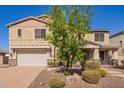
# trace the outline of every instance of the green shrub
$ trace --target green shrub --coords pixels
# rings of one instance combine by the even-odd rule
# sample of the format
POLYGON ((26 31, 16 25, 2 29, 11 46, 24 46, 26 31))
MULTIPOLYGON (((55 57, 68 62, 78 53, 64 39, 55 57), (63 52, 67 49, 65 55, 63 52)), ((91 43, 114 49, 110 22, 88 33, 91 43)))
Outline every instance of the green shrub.
POLYGON ((99 72, 94 70, 86 70, 82 72, 82 77, 83 75, 82 79, 92 84, 93 83, 97 84, 98 83, 101 76, 99 72))
POLYGON ((100 73, 101 77, 105 77, 106 75, 106 71, 103 69, 96 69, 96 71, 98 71, 100 73))
POLYGON ((100 69, 100 61, 98 60, 89 60, 91 61, 86 61, 84 65, 84 70, 91 70, 96 69, 100 69))
POLYGON ((70 72, 65 70, 64 73, 65 76, 69 76, 70 74, 70 72))
POLYGON ((51 67, 55 67, 60 65, 60 62, 56 60, 55 61, 54 63, 54 59, 48 59, 47 62, 48 66, 51 67))
POLYGON ((65 86, 65 82, 61 77, 53 76, 55 77, 51 77, 48 81, 48 85, 52 88, 61 88, 65 86))

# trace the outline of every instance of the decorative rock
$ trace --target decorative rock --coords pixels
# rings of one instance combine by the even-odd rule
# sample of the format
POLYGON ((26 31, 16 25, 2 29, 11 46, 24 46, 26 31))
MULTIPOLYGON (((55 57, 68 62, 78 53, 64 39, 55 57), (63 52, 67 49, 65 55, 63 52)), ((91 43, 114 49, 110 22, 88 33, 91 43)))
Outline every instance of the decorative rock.
POLYGON ((67 83, 70 85, 76 86, 76 87, 81 85, 81 82, 82 80, 78 74, 75 73, 71 76, 66 77, 67 83))
POLYGON ((80 62, 79 62, 75 64, 75 67, 81 67, 80 62))
POLYGON ((43 87, 44 83, 42 81, 39 83, 41 87, 42 85, 43 87))

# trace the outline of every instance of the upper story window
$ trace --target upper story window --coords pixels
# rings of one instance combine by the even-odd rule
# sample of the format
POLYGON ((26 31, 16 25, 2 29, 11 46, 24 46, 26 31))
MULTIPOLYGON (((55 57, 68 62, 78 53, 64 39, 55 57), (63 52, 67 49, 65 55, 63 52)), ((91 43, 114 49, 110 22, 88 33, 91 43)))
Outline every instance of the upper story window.
POLYGON ((96 32, 95 35, 95 41, 100 42, 104 41, 104 33, 100 32, 96 32))
POLYGON ((46 29, 35 29, 35 38, 46 38, 46 29))
POLYGON ((120 46, 122 46, 122 39, 120 42, 120 46))
POLYGON ((21 37, 22 35, 22 30, 20 29, 19 28, 17 33, 18 37, 21 37))

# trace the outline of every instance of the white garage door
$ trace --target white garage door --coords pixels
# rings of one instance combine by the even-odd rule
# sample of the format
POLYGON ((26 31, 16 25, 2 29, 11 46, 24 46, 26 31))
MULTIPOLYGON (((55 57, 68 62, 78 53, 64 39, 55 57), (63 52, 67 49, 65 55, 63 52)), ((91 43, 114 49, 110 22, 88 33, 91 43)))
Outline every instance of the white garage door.
POLYGON ((17 54, 17 65, 20 66, 47 66, 47 54, 17 54))

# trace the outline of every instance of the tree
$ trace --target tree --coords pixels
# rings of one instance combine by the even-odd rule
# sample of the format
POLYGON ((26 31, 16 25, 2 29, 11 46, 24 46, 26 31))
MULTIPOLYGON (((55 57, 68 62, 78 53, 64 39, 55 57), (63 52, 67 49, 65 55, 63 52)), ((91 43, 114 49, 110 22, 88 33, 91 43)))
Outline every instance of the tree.
POLYGON ((51 33, 52 34, 48 34, 50 35, 46 38, 48 39, 50 43, 54 45, 54 51, 55 49, 54 54, 54 58, 55 56, 56 52, 55 54, 56 48, 56 47, 59 48, 60 46, 60 44, 61 46, 63 42, 64 44, 64 37, 67 37, 67 33, 66 30, 67 32, 66 27, 66 20, 64 19, 64 15, 61 8, 59 7, 61 6, 53 6, 52 10, 51 8, 49 15, 50 13, 50 17, 52 21, 51 22, 49 26, 51 33))
POLYGON ((91 6, 73 6, 69 7, 71 6, 66 6, 65 8, 67 11, 68 20, 67 18, 68 22, 68 25, 70 29, 70 31, 75 33, 77 37, 76 37, 79 42, 78 44, 80 45, 77 45, 81 47, 79 49, 78 47, 77 56, 74 57, 78 58, 78 61, 80 61, 82 66, 83 66, 84 60, 85 50, 84 46, 88 43, 87 42, 84 38, 86 34, 90 32, 89 30, 90 30, 91 19, 92 13, 91 6))
POLYGON ((50 25, 49 25, 51 33, 48 37, 48 39, 54 46, 58 48, 57 54, 59 58, 63 61, 67 63, 66 67, 67 67, 68 70, 69 64, 75 63, 80 61, 81 63, 83 62, 85 53, 84 52, 84 46, 87 44, 85 39, 84 38, 85 34, 87 34, 89 32, 91 19, 91 7, 89 6, 57 6, 53 6, 53 7, 50 12, 51 20, 52 20, 50 25))

